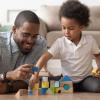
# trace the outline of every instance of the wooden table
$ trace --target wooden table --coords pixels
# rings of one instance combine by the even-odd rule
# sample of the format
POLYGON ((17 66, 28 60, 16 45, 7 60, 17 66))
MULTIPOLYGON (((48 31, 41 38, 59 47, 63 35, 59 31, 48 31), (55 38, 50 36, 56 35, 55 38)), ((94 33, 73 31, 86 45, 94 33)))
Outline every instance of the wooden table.
POLYGON ((0 100, 100 100, 100 93, 72 93, 70 94, 66 94, 52 95, 48 95, 34 96, 21 96, 17 97, 13 94, 14 95, 0 95, 0 100))

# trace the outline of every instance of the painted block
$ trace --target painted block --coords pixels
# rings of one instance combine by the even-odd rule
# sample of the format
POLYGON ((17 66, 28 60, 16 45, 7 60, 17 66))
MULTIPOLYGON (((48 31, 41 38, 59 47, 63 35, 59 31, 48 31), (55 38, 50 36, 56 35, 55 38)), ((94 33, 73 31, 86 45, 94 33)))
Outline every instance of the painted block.
POLYGON ((55 89, 55 93, 58 94, 62 93, 61 92, 61 88, 59 87, 55 89))
POLYGON ((55 81, 54 86, 55 87, 60 87, 60 82, 59 81, 55 81))
POLYGON ((46 94, 48 95, 52 95, 53 94, 51 89, 49 87, 46 94))
POLYGON ((41 90, 40 94, 41 92, 41 95, 46 95, 47 93, 48 88, 41 88, 40 92, 41 90))
POLYGON ((33 90, 33 95, 40 95, 40 89, 35 89, 37 90, 33 90))
POLYGON ((72 81, 64 81, 60 83, 61 91, 63 93, 73 93, 73 85, 72 81))
POLYGON ((55 86, 55 81, 50 81, 50 88, 55 86))
POLYGON ((33 89, 31 90, 38 90, 39 88, 39 83, 35 83, 33 86, 33 89))
POLYGON ((49 88, 49 82, 45 81, 43 81, 42 84, 42 88, 49 88))

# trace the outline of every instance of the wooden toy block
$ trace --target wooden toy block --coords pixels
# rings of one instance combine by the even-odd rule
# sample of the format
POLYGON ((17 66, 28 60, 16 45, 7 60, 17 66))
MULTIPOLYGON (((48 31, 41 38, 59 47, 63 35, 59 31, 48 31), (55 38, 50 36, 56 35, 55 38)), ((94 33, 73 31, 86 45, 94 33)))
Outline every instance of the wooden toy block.
POLYGON ((55 87, 51 87, 50 89, 52 94, 55 94, 56 92, 56 88, 55 87))
POLYGON ((37 90, 33 90, 33 95, 40 95, 40 89, 35 89, 37 90))
POLYGON ((73 85, 72 81, 64 81, 60 83, 61 91, 63 93, 73 93, 73 85))
POLYGON ((50 81, 50 88, 55 86, 55 81, 50 81))
POLYGON ((59 81, 55 81, 54 86, 55 87, 60 87, 60 82, 59 81))
POLYGON ((42 88, 49 88, 49 82, 44 81, 43 83, 42 81, 42 88))
POLYGON ((28 90, 26 89, 21 89, 14 95, 19 96, 28 95, 28 90))
POLYGON ((59 87, 55 89, 55 93, 60 94, 61 92, 61 88, 59 87))
POLYGON ((40 94, 41 92, 41 95, 46 95, 47 93, 48 88, 41 88, 40 92, 41 90, 40 94))
POLYGON ((31 89, 29 90, 28 88, 28 95, 31 96, 33 95, 33 90, 31 89))
POLYGON ((39 88, 39 83, 35 83, 33 86, 33 89, 31 90, 38 90, 39 88))
POLYGON ((50 88, 48 88, 47 93, 47 95, 52 95, 53 94, 50 88))
POLYGON ((53 87, 52 88, 48 88, 47 92, 47 96, 48 95, 60 94, 61 92, 61 88, 59 87, 60 88, 53 87))

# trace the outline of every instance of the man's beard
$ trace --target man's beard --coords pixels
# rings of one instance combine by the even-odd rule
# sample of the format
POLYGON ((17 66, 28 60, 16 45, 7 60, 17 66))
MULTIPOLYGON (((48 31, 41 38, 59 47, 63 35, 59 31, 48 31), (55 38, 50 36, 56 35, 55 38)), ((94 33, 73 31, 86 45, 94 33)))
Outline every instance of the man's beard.
MULTIPOLYGON (((29 54, 32 50, 32 48, 30 49, 23 49, 21 45, 19 44, 17 44, 19 49, 21 52, 22 53, 25 55, 29 54)), ((33 47, 33 46, 32 45, 32 47, 33 47)))

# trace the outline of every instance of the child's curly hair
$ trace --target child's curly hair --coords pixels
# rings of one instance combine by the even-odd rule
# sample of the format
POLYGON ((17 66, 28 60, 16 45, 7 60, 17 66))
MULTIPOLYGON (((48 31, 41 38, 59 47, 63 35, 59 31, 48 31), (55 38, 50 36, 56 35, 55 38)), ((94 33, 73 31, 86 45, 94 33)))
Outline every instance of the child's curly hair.
POLYGON ((74 19, 78 21, 80 25, 88 26, 90 21, 89 17, 90 15, 89 8, 83 4, 78 1, 73 0, 69 0, 65 2, 64 2, 60 9, 59 14, 60 20, 62 16, 63 17, 70 18, 74 19))

